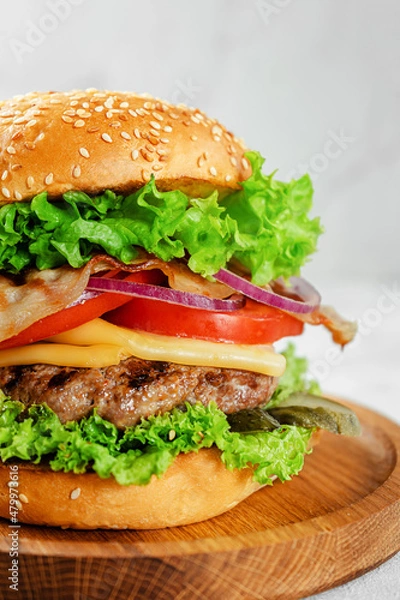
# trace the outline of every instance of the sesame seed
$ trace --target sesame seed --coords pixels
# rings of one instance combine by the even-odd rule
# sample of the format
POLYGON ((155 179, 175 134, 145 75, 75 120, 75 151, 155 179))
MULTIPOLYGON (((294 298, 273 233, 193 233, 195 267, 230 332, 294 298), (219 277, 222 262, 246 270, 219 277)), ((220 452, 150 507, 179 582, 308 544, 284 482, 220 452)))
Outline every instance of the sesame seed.
POLYGON ((174 438, 175 440, 176 435, 176 431, 171 429, 168 434, 168 438, 171 442, 174 438))
MULTIPOLYGON (((160 136, 160 132, 154 129, 150 129, 149 133, 153 136, 158 138, 160 136)), ((158 144, 158 139, 157 142, 158 144)))
POLYGON ((101 112, 104 110, 104 106, 100 105, 98 106, 96 106, 94 110, 95 110, 95 111, 100 113, 101 112))
POLYGON ((199 124, 200 124, 200 123, 199 119, 196 116, 192 115, 191 114, 191 119, 194 123, 199 124))
POLYGON ((82 104, 83 108, 88 109, 90 108, 90 106, 89 102, 85 102, 82 104))
POLYGON ((81 489, 78 487, 71 491, 70 495, 70 499, 75 500, 79 497, 81 493, 81 489))
POLYGON ((167 154, 167 151, 164 149, 162 148, 160 148, 156 150, 157 154, 161 156, 167 154))
POLYGON ((120 106, 121 109, 124 109, 129 108, 129 103, 125 101, 123 102, 121 102, 119 106, 120 106))
POLYGON ((1 179, 3 181, 7 178, 8 174, 8 170, 4 170, 2 174, 1 179))
POLYGON ((79 104, 78 100, 74 100, 70 102, 71 107, 72 106, 75 106, 79 104))
POLYGON ((204 164, 205 163, 205 159, 203 155, 200 155, 197 161, 197 165, 201 168, 204 164))
POLYGON ((132 139, 130 134, 124 131, 123 130, 120 134, 122 138, 127 139, 125 140, 130 140, 132 139))
POLYGON ((22 117, 18 117, 18 118, 14 120, 14 124, 20 124, 26 122, 26 119, 23 115, 22 117))
POLYGON ((107 119, 111 119, 112 118, 114 114, 113 109, 112 111, 111 109, 106 112, 106 117, 107 119))
POLYGON ((163 130, 168 133, 172 132, 173 130, 171 126, 167 125, 168 126, 165 126, 163 130))
POLYGON ((36 147, 35 143, 31 142, 25 142, 24 145, 28 150, 34 150, 36 147))
POLYGON ((148 114, 148 111, 145 111, 145 110, 141 108, 137 108, 136 111, 137 114, 141 116, 145 116, 143 115, 148 114))
POLYGON ((14 147, 12 146, 8 146, 7 149, 7 153, 11 155, 17 154, 16 153, 16 151, 14 147))
POLYGON ((15 164, 11 166, 11 170, 13 171, 18 170, 24 167, 23 166, 22 164, 15 164))
POLYGON ((81 167, 79 165, 75 165, 77 166, 74 166, 72 172, 72 176, 75 178, 79 178, 81 175, 81 167))
POLYGON ((155 120, 151 121, 150 122, 151 127, 157 130, 160 130, 161 128, 161 126, 158 121, 153 121, 155 120))
POLYGON ((149 162, 153 162, 154 161, 154 157, 149 152, 144 149, 141 149, 140 151, 144 159, 149 162))
POLYGON ((191 135, 191 138, 189 138, 193 141, 197 141, 198 139, 199 138, 195 135, 191 135))
POLYGON ((7 187, 2 187, 2 190, 1 190, 4 197, 8 199, 11 197, 11 194, 7 187))
POLYGON ((213 136, 213 138, 215 142, 219 142, 221 141, 221 137, 217 135, 213 136))
POLYGON ((241 161, 242 163, 243 168, 246 169, 247 169, 249 165, 247 160, 244 156, 241 161))
POLYGON ((213 126, 211 130, 212 135, 220 136, 222 135, 223 131, 221 127, 217 125, 213 125, 213 126))
POLYGON ((35 125, 36 125, 37 121, 36 119, 31 119, 26 125, 26 127, 31 127, 35 125))
POLYGON ((156 112, 154 112, 152 113, 153 117, 159 121, 163 121, 163 116, 156 112))
POLYGON ((136 149, 132 151, 131 155, 133 160, 136 160, 138 158, 139 154, 138 150, 136 149))
POLYGON ((137 139, 140 139, 141 137, 140 130, 137 128, 134 129, 134 134, 137 139))
POLYGON ((36 139, 36 143, 38 141, 42 141, 44 139, 45 135, 42 131, 37 137, 36 139))
POLYGON ((195 117, 196 115, 196 118, 202 121, 203 119, 204 121, 204 118, 202 114, 197 112, 196 111, 195 117))
POLYGON ((81 147, 79 150, 80 155, 84 157, 84 158, 88 158, 90 157, 90 153, 89 152, 85 147, 81 147))
POLYGON ((105 133, 104 132, 101 136, 102 140, 108 143, 112 143, 113 141, 109 134, 105 133))
POLYGON ((18 510, 22 510, 23 507, 22 506, 21 502, 18 500, 16 500, 16 505, 18 509, 18 510))
POLYGON ((24 503, 29 503, 29 501, 26 495, 22 493, 20 493, 19 496, 20 501, 24 503))
POLYGON ((47 185, 51 185, 53 183, 54 179, 54 174, 52 173, 50 173, 45 177, 44 182, 47 185))
POLYGON ((171 112, 170 114, 169 112, 169 116, 174 119, 176 120, 179 119, 179 115, 175 113, 171 112))
POLYGON ((163 169, 163 165, 157 164, 153 166, 153 171, 159 171, 163 169))
POLYGON ((217 171, 215 167, 213 166, 212 165, 209 169, 210 174, 214 176, 217 176, 217 171))
POLYGON ((91 133, 98 132, 100 129, 100 127, 96 126, 92 126, 94 127, 91 127, 87 129, 87 133, 91 133))
POLYGON ((160 138, 160 141, 165 144, 169 143, 170 140, 167 138, 160 138))
POLYGON ((235 167, 237 166, 237 159, 233 156, 231 156, 230 160, 231 164, 235 167))
POLYGON ((28 189, 31 189, 34 185, 35 182, 33 177, 32 176, 28 176, 26 182, 26 186, 27 184, 28 189))
POLYGON ((228 175, 225 176, 225 181, 227 182, 231 181, 232 177, 232 176, 228 174, 228 175))
POLYGON ((52 104, 60 104, 61 102, 62 101, 56 98, 51 98, 49 102, 52 104))
POLYGON ((14 191, 14 196, 16 200, 21 201, 23 198, 22 194, 20 192, 16 191, 14 191))
POLYGON ((77 119, 79 120, 75 121, 74 125, 73 125, 75 128, 79 128, 85 126, 85 121, 82 119, 77 119))
POLYGON ((114 98, 111 96, 104 102, 104 106, 108 109, 111 109, 113 106, 114 102, 114 98))
POLYGON ((66 123, 72 123, 73 121, 73 120, 70 116, 62 115, 61 119, 66 123))
POLYGON ((149 171, 145 170, 147 169, 142 169, 142 177, 144 181, 150 181, 151 176, 149 171))
POLYGON ((128 112, 131 116, 136 117, 137 117, 137 115, 136 111, 135 111, 131 109, 129 109, 128 112))

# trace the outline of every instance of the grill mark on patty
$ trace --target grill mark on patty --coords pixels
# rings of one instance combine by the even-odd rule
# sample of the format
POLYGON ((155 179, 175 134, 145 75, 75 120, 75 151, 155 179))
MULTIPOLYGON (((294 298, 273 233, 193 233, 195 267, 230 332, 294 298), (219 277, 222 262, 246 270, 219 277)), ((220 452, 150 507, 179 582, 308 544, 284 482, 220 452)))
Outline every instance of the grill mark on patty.
POLYGON ((131 369, 132 374, 129 379, 128 384, 131 389, 139 390, 143 388, 147 385, 156 381, 166 372, 168 365, 166 362, 153 362, 149 361, 143 365, 138 364, 128 365, 131 369))
POLYGON ((0 389, 14 400, 22 401, 27 407, 33 404, 46 403, 59 417, 62 422, 83 419, 95 406, 100 416, 121 428, 128 427, 153 414, 162 414, 187 402, 191 403, 202 402, 205 406, 214 401, 220 409, 227 414, 265 404, 270 398, 277 385, 277 378, 241 370, 179 365, 166 362, 146 361, 131 357, 116 365, 98 369, 63 367, 39 364, 30 366, 0 368, 0 389))
POLYGON ((48 383, 49 388, 61 388, 70 381, 76 371, 73 371, 61 370, 53 376, 51 378, 48 383))

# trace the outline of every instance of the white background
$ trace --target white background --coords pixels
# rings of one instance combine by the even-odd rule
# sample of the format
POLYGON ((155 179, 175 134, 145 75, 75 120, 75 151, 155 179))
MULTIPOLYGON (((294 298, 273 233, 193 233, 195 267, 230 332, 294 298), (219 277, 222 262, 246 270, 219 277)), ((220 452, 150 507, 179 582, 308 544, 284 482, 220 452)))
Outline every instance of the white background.
MULTIPOLYGON (((309 170, 315 185, 314 215, 320 215, 326 230, 313 261, 303 272, 322 292, 324 300, 360 322, 358 341, 347 348, 343 354, 332 358, 332 344, 327 333, 312 328, 298 345, 310 357, 312 372, 319 376, 325 390, 368 405, 400 422, 399 394, 400 274, 400 204, 399 200, 400 146, 400 3, 396 0, 201 0, 138 1, 52 0, 45 1, 3 0, 0 27, 0 99, 32 90, 64 90, 89 87, 148 92, 171 101, 196 105, 221 121, 267 158, 266 171, 277 170, 283 180, 309 170)), ((400 561, 397 557, 379 569, 346 586, 318 596, 325 599, 353 598, 390 600, 400 598, 400 561)))

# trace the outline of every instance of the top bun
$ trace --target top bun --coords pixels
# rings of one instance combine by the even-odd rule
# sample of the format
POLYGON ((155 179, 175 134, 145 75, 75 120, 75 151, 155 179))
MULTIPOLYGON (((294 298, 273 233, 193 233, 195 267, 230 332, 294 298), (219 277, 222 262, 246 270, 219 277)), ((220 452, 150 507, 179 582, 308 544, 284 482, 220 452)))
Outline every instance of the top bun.
POLYGON ((215 120, 209 118, 199 110, 181 105, 175 106, 147 95, 140 95, 124 92, 99 91, 92 89, 84 91, 33 93, 0 102, 0 204, 28 200, 44 190, 54 199, 71 189, 84 191, 89 194, 96 194, 106 189, 127 193, 142 187, 153 174, 160 189, 180 189, 202 195, 216 188, 221 192, 238 189, 239 183, 249 177, 251 170, 244 153, 246 149, 243 144, 215 120))

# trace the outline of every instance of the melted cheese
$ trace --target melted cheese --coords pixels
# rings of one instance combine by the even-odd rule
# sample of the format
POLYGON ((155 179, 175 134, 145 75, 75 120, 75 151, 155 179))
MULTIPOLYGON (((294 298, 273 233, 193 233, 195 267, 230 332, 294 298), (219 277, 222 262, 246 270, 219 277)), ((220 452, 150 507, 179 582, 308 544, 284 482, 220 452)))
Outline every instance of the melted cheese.
POLYGON ((240 369, 281 377, 286 367, 285 357, 274 352, 271 346, 220 343, 186 338, 178 338, 134 331, 111 324, 101 319, 96 319, 77 328, 53 337, 41 343, 0 351, 0 366, 41 363, 77 367, 103 367, 115 364, 128 356, 135 356, 142 359, 173 362, 179 364, 240 369))

